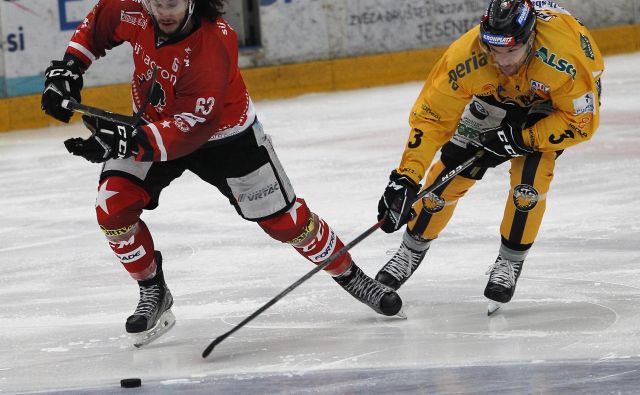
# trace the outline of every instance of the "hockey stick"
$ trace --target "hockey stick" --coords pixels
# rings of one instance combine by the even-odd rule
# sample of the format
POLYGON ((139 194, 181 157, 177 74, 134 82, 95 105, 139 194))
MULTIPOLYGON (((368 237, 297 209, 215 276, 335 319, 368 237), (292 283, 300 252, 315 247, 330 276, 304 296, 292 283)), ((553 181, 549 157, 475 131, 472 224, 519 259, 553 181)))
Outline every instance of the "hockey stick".
MULTIPOLYGON (((412 205, 432 192, 443 185, 451 179, 463 171, 468 168, 484 156, 485 152, 483 149, 479 149, 473 156, 446 174, 439 180, 433 184, 429 187, 420 192, 416 197, 412 203, 412 205)), ((472 174, 475 175, 479 168, 472 170, 472 174)))
POLYGON ((201 357, 206 358, 216 346, 232 334, 244 326, 270 307, 281 299, 300 285, 316 273, 325 268, 339 257, 341 256, 367 237, 380 227, 386 218, 383 218, 370 228, 343 247, 336 253, 321 264, 316 266, 309 272, 265 304, 233 328, 217 338, 209 344, 203 352, 201 357))
POLYGON ((154 94, 155 95, 157 67, 154 67, 152 71, 151 87, 143 104, 133 116, 129 116, 112 112, 98 108, 79 103, 72 99, 64 99, 62 102, 62 107, 71 111, 90 116, 135 127, 139 126, 143 114, 146 107, 150 102, 154 94))
MULTIPOLYGON (((342 248, 320 265, 318 265, 283 291, 270 300, 265 304, 230 330, 213 340, 205 349, 202 354, 202 358, 207 358, 214 348, 232 334, 244 326, 296 288, 319 271, 325 268, 345 253, 370 235, 380 227, 386 219, 386 216, 379 221, 342 248)), ((429 194, 478 161, 484 154, 484 150, 479 150, 475 155, 467 160, 445 175, 439 180, 418 194, 412 204, 429 194)))

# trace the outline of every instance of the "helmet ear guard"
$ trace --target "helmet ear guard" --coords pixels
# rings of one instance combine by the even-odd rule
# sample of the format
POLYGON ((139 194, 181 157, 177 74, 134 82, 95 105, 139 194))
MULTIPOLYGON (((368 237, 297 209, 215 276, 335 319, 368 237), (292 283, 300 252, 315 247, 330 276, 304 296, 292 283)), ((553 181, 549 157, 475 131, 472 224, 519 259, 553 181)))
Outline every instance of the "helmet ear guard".
POLYGON ((533 32, 534 33, 537 16, 533 3, 529 0, 491 0, 488 8, 482 18, 480 25, 480 42, 486 46, 512 47, 518 44, 524 44, 529 43, 533 32))

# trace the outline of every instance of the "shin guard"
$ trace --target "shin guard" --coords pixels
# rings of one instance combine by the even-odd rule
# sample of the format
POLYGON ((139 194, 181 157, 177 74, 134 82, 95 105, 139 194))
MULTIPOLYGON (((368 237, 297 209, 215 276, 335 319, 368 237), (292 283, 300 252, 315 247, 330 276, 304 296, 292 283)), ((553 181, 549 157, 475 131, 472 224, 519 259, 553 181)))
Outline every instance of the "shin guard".
POLYGON ((109 177, 100 184, 96 205, 96 213, 99 224, 108 241, 111 248, 124 267, 135 280, 139 281, 154 277, 157 267, 154 258, 154 244, 150 233, 145 223, 139 219, 142 209, 149 202, 149 197, 144 189, 128 180, 120 177, 109 177))
MULTIPOLYGON (((329 225, 310 210, 303 199, 298 198, 290 210, 274 218, 258 222, 264 231, 276 240, 290 244, 304 257, 315 264, 321 264, 344 246, 341 240, 329 225)), ((351 263, 350 253, 345 253, 324 269, 334 277, 345 272, 351 263)))

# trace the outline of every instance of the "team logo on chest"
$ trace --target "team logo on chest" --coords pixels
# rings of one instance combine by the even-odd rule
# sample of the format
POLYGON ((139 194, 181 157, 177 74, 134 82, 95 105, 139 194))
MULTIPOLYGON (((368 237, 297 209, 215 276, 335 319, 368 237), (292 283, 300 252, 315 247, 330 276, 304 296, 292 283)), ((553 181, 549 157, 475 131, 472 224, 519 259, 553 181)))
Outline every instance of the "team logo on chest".
POLYGON ((488 63, 488 56, 484 53, 480 53, 478 54, 474 51, 468 59, 463 62, 458 64, 452 69, 448 71, 449 81, 451 88, 455 91, 459 89, 459 80, 471 73, 487 65, 488 63))
POLYGON ((555 53, 551 52, 548 48, 542 47, 536 51, 535 56, 540 59, 543 63, 552 68, 560 72, 566 73, 572 77, 575 80, 577 72, 575 66, 565 59, 561 58, 555 53))
POLYGON ((532 88, 534 92, 537 91, 544 92, 542 93, 547 94, 550 92, 550 88, 545 84, 536 80, 531 79, 533 80, 530 81, 531 85, 531 89, 532 88))
POLYGON ((146 78, 150 79, 154 68, 157 68, 158 80, 164 80, 169 81, 171 85, 176 85, 178 77, 178 73, 180 70, 180 61, 178 58, 174 58, 170 66, 166 66, 169 60, 156 59, 157 53, 154 57, 147 54, 145 47, 137 42, 133 46, 133 52, 136 59, 136 70, 143 70, 144 67, 137 62, 141 62, 148 67, 142 74, 146 74, 146 78))

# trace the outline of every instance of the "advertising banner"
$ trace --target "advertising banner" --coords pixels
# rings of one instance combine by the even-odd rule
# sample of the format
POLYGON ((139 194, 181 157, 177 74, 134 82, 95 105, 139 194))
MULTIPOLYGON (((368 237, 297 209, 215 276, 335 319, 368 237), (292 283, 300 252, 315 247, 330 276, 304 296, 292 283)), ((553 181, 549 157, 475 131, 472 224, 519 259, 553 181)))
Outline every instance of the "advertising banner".
MULTIPOLYGON (((3 65, 3 94, 10 97, 31 94, 42 90, 44 71, 52 59, 61 59, 74 30, 95 4, 95 0, 5 0, 0 5, 3 65)), ((130 80, 132 71, 131 50, 130 45, 123 45, 111 51, 108 65, 98 60, 86 75, 85 86, 92 86, 126 82, 130 80)))
MULTIPOLYGON (((288 64, 436 47, 444 47, 478 22, 489 0, 255 0, 252 7, 243 0, 229 0, 226 18, 238 32, 239 40, 242 45, 247 29, 259 28, 260 43, 241 51, 239 63, 244 68, 288 64), (250 22, 244 10, 254 9, 257 4, 259 9, 250 22)), ((34 94, 41 91, 44 71, 52 59, 61 59, 73 31, 98 0, 1 0, 0 8, 0 98, 34 94)), ((640 22, 640 0, 613 0, 605 2, 597 0, 534 0, 535 4, 549 3, 563 5, 590 27, 632 24, 640 22)), ((95 86, 130 82, 132 73, 131 46, 126 43, 109 52, 108 61, 97 60, 85 76, 85 86, 95 86)))
MULTIPOLYGON (((474 25, 478 24, 490 0, 265 0, 261 0, 261 10, 262 46, 259 58, 251 59, 253 66, 293 63, 321 59, 331 59, 361 55, 446 46, 474 25)), ((612 0, 604 2, 597 0, 534 0, 536 7, 548 5, 565 7, 590 28, 619 25, 628 25, 640 22, 640 0, 612 0)))

